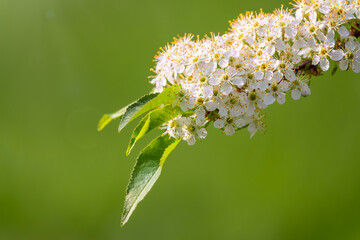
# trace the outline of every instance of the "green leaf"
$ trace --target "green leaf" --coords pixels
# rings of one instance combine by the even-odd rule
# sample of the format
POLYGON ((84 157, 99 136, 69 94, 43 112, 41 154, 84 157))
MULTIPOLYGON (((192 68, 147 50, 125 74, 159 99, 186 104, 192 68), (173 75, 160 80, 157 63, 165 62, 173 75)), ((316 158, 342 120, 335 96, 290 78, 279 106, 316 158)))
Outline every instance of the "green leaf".
POLYGON ((336 73, 338 69, 338 65, 336 64, 332 70, 331 74, 332 76, 336 73))
POLYGON ((120 123, 118 130, 119 132, 129 123, 134 119, 143 114, 163 104, 173 103, 177 98, 177 94, 180 92, 181 88, 179 85, 174 85, 170 87, 165 89, 165 90, 149 101, 145 102, 140 99, 132 104, 128 106, 124 115, 120 123))
POLYGON ((121 119, 124 114, 126 110, 126 106, 125 108, 121 109, 117 112, 112 114, 104 114, 100 120, 98 124, 97 130, 100 131, 108 124, 113 120, 117 118, 120 118, 121 121, 121 119))
POLYGON ((98 131, 100 131, 108 124, 113 120, 119 118, 120 118, 120 122, 121 121, 128 108, 138 102, 142 104, 141 106, 145 105, 148 102, 154 98, 158 95, 160 94, 156 93, 152 93, 147 95, 146 95, 134 102, 121 109, 114 113, 110 114, 104 114, 100 120, 97 127, 98 131))
POLYGON ((142 151, 138 157, 133 171, 130 180, 126 193, 123 215, 122 214, 121 225, 122 226, 127 222, 137 205, 146 195, 150 190, 160 175, 163 165, 166 159, 179 143, 180 139, 169 138, 168 136, 160 136, 154 140, 142 151))
POLYGON ((131 137, 128 148, 127 147, 126 155, 129 155, 136 142, 141 138, 151 131, 159 127, 173 118, 182 113, 182 111, 178 108, 173 108, 172 105, 168 105, 164 107, 159 109, 154 110, 146 115, 140 122, 134 130, 131 137))

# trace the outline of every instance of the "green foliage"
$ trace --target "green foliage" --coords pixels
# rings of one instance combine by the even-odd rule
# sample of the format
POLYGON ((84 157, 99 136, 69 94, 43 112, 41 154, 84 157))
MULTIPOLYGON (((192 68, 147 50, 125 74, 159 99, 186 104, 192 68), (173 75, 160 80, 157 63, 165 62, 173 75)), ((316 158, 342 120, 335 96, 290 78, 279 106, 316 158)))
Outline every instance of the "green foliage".
POLYGON ((147 95, 146 95, 134 102, 121 109, 114 113, 110 114, 104 114, 102 118, 100 120, 97 127, 98 131, 100 131, 108 124, 113 120, 119 118, 121 122, 125 113, 127 112, 128 108, 132 109, 136 108, 140 108, 143 106, 158 95, 160 94, 156 93, 152 93, 147 95))
POLYGON ((121 227, 126 223, 139 202, 143 199, 150 190, 160 175, 163 165, 165 161, 169 155, 175 148, 179 143, 180 139, 169 138, 168 136, 160 136, 154 140, 142 151, 138 157, 128 185, 123 214, 121 222, 121 227))
MULTIPOLYGON (((128 156, 137 141, 151 131, 180 114, 184 114, 178 106, 173 106, 181 89, 180 85, 174 85, 159 93, 151 93, 142 97, 134 102, 114 113, 103 115, 98 124, 98 130, 100 131, 114 119, 120 119, 120 123, 118 129, 119 132, 129 123, 136 118, 147 112, 151 111, 142 119, 133 132, 126 153, 128 156)), ((125 201, 124 210, 121 222, 122 227, 126 223, 139 202, 144 198, 158 178, 165 160, 178 144, 181 140, 167 137, 169 136, 159 136, 148 145, 140 154, 137 159, 127 190, 127 195, 125 201)))
POLYGON ((183 112, 178 108, 174 108, 172 105, 168 105, 164 107, 159 109, 154 110, 146 115, 140 122, 133 132, 125 155, 129 155, 136 142, 146 134, 155 129, 159 127, 168 121, 172 119, 178 115, 183 112))
MULTIPOLYGON (((162 92, 156 96, 151 99, 147 98, 145 98, 145 96, 137 101, 128 106, 125 113, 121 120, 118 130, 119 132, 129 123, 136 118, 145 113, 163 104, 173 103, 176 99, 177 95, 181 88, 179 85, 174 85, 168 88, 167 88, 162 92)), ((146 96, 154 96, 151 94, 146 96)))

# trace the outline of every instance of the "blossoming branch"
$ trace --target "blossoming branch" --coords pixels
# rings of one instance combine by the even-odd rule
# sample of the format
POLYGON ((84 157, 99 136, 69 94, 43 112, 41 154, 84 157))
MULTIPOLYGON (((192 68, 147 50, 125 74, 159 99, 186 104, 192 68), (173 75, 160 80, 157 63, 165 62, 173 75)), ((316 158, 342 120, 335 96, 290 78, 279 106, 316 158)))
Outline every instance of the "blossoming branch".
POLYGON ((113 114, 107 114, 100 120, 98 128, 100 130, 112 120, 120 118, 119 131, 131 121, 142 114, 147 113, 134 130, 126 153, 129 154, 135 143, 147 133, 159 127, 164 130, 162 135, 149 144, 139 155, 127 190, 122 225, 126 222, 137 205, 147 193, 159 176, 165 159, 182 139, 192 146, 197 140, 207 138, 207 127, 212 125, 230 136, 242 128, 247 128, 252 136, 264 127, 262 110, 275 103, 284 104, 289 94, 295 101, 311 94, 310 86, 311 78, 329 70, 331 60, 334 66, 332 73, 339 69, 345 71, 350 70, 360 73, 360 45, 357 39, 360 35, 360 0, 306 0, 295 2, 292 10, 282 8, 275 10, 273 14, 248 12, 232 22, 228 33, 222 35, 212 34, 201 39, 192 35, 184 35, 162 49, 155 58, 156 65, 152 70, 155 75, 151 77, 151 82, 155 87, 153 92, 113 114))

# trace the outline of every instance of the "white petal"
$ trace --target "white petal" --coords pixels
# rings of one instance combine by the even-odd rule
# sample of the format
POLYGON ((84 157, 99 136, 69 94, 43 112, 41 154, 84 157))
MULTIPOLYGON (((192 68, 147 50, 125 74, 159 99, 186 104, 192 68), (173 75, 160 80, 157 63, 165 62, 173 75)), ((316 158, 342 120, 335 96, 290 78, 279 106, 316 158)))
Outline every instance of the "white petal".
POLYGON ((264 91, 268 88, 269 84, 265 81, 259 81, 257 84, 257 88, 258 88, 263 91, 264 91))
POLYGON ((260 109, 264 109, 268 107, 267 106, 262 100, 258 100, 260 101, 257 101, 257 105, 260 109))
POLYGON ((205 120, 206 119, 202 118, 197 117, 195 121, 196 125, 199 126, 203 126, 205 124, 205 120))
POLYGON ((352 64, 352 69, 355 73, 359 73, 360 71, 360 63, 356 61, 353 61, 352 64))
POLYGON ((250 116, 252 116, 254 114, 255 108, 254 104, 250 104, 246 110, 246 113, 250 116))
POLYGON ((309 96, 311 94, 311 90, 307 84, 305 83, 303 83, 301 87, 301 92, 302 96, 309 96))
POLYGON ((271 71, 269 71, 265 73, 265 75, 264 79, 267 80, 271 80, 273 76, 273 72, 271 71))
POLYGON ((287 92, 290 88, 290 84, 288 82, 284 81, 282 81, 279 85, 280 89, 285 92, 287 92))
POLYGON ((283 51, 285 51, 286 47, 285 43, 281 40, 279 40, 275 45, 276 49, 283 51))
POLYGON ((243 87, 245 83, 243 79, 244 78, 239 77, 235 77, 232 81, 233 84, 241 88, 242 87, 243 87))
POLYGON ((219 110, 219 115, 222 117, 226 117, 228 115, 228 111, 230 111, 225 107, 220 105, 219 110))
POLYGON ((208 68, 207 69, 207 73, 208 75, 214 72, 215 72, 215 71, 217 67, 217 63, 215 62, 210 62, 208 68))
POLYGON ((277 101, 279 104, 284 104, 286 100, 286 95, 284 93, 280 92, 279 94, 278 92, 277 101))
POLYGON ((320 12, 324 14, 325 14, 329 13, 330 9, 329 3, 324 2, 326 3, 322 4, 322 5, 319 9, 320 12))
POLYGON ((190 145, 194 145, 196 141, 195 136, 191 135, 193 136, 188 137, 186 140, 189 146, 190 145))
POLYGON ((217 128, 223 128, 224 127, 225 121, 221 119, 217 119, 214 123, 214 127, 217 128))
POLYGON ((250 138, 252 138, 257 131, 257 128, 255 124, 253 123, 251 123, 248 127, 248 131, 249 131, 251 135, 250 138))
POLYGON ((219 78, 213 77, 214 78, 210 78, 209 83, 210 85, 215 86, 219 84, 220 84, 221 80, 219 78))
POLYGON ((213 92, 213 88, 209 85, 205 85, 203 89, 203 94, 204 92, 205 97, 209 97, 213 92))
POLYGON ((237 117, 244 114, 244 113, 243 109, 239 106, 233 106, 233 108, 231 108, 230 113, 232 116, 237 117))
POLYGON ((202 129, 198 129, 197 132, 198 137, 202 139, 206 138, 207 134, 207 130, 204 128, 200 128, 202 129))
POLYGON ((303 16, 303 12, 302 9, 297 9, 295 13, 295 15, 298 20, 302 20, 303 16))
POLYGON ((217 109, 218 104, 215 102, 207 102, 206 105, 206 109, 209 111, 213 111, 217 109))
POLYGON ((291 91, 291 95, 294 100, 296 100, 300 99, 301 95, 301 91, 298 89, 294 89, 291 91))
POLYGON ((188 109, 188 105, 185 100, 181 102, 180 105, 181 110, 184 112, 188 111, 189 107, 188 109))
POLYGON ((320 56, 316 55, 314 55, 312 61, 312 65, 314 65, 314 66, 318 64, 320 60, 320 56))
POLYGON ((197 119, 203 120, 204 118, 205 120, 205 110, 203 106, 198 107, 195 111, 196 116, 197 114, 197 119))
POLYGON ((302 39, 298 40, 295 40, 293 46, 294 48, 298 49, 306 47, 307 44, 306 41, 305 41, 302 39))
POLYGON ((226 95, 230 94, 231 90, 232 90, 232 86, 230 84, 224 83, 221 87, 220 89, 222 93, 226 95))
POLYGON ((341 50, 333 50, 329 55, 332 60, 336 61, 340 61, 344 56, 344 52, 341 50))
POLYGON ((227 67, 229 63, 228 59, 221 59, 219 62, 219 66, 222 68, 226 68, 227 67))
POLYGON ((241 119, 236 119, 234 122, 236 126, 236 127, 241 128, 245 126, 246 125, 246 121, 245 120, 240 118, 241 119))
POLYGON ((316 46, 316 41, 314 37, 311 37, 307 42, 307 43, 313 50, 316 46))
POLYGON ((320 66, 323 71, 327 71, 329 68, 329 60, 328 62, 327 58, 324 58, 320 60, 320 66))
POLYGON ((184 65, 180 65, 176 67, 175 70, 177 73, 183 73, 185 69, 185 66, 184 65))
POLYGON ((269 105, 270 105, 275 102, 275 99, 273 95, 271 94, 266 94, 263 99, 264 100, 264 104, 269 105))
POLYGON ((226 127, 225 125, 224 133, 227 135, 233 135, 235 132, 235 130, 233 126, 229 125, 227 125, 226 127))
POLYGON ((345 44, 345 49, 349 51, 353 51, 355 48, 356 47, 353 41, 347 41, 345 44))
POLYGON ((346 71, 348 68, 348 61, 346 60, 342 60, 341 62, 340 60, 339 67, 340 69, 344 71, 346 71))
POLYGON ((346 38, 349 36, 349 32, 348 29, 344 26, 343 26, 339 28, 338 33, 339 33, 341 37, 346 38))
POLYGON ((334 42, 335 32, 332 30, 328 31, 328 33, 326 35, 327 40, 332 42, 333 40, 334 42))
POLYGON ((285 30, 285 34, 289 36, 290 38, 294 38, 296 36, 297 32, 297 30, 294 26, 290 25, 286 27, 285 30))
POLYGON ((262 80, 264 76, 264 73, 260 71, 256 71, 254 74, 255 79, 258 80, 262 80))
POLYGON ((290 70, 288 70, 285 72, 285 76, 287 80, 292 81, 296 80, 297 78, 294 71, 290 70))
POLYGON ((315 23, 317 20, 317 12, 315 11, 311 11, 309 15, 309 20, 310 18, 311 23, 315 23))
POLYGON ((283 78, 283 74, 279 71, 275 71, 277 72, 274 72, 273 79, 273 81, 277 83, 281 81, 280 80, 283 78))
POLYGON ((194 71, 195 67, 194 69, 194 65, 190 65, 186 67, 185 73, 187 76, 191 75, 194 71))

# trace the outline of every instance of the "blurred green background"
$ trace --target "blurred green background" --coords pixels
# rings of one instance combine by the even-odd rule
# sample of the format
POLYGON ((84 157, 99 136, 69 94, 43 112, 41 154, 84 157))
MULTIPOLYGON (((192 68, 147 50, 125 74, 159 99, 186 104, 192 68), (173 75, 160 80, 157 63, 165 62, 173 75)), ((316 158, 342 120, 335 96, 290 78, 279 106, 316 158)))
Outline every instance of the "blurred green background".
MULTIPOLYGON (((360 239, 360 110, 360 76, 353 73, 338 73, 333 78, 329 73, 312 81, 312 95, 299 101, 290 100, 283 106, 275 104, 266 110, 268 129, 266 134, 258 134, 251 140, 246 130, 229 137, 211 128, 207 140, 190 147, 185 142, 171 155, 158 182, 144 201, 140 203, 127 225, 121 229, 119 225, 126 186, 137 152, 126 159, 125 152, 133 124, 119 135, 114 122, 101 133, 96 131, 97 122, 103 113, 113 112, 151 90, 148 78, 154 53, 174 36, 187 32, 202 35, 211 32, 223 33, 228 27, 227 21, 248 10, 262 9, 268 12, 286 2, 280 1, 185 0, 181 1, 65 0, 0 0, 0 233, 0 239, 10 240, 133 239, 292 239, 340 239, 349 240, 360 239)), ((152 137, 147 137, 135 150, 140 150, 152 137)))

